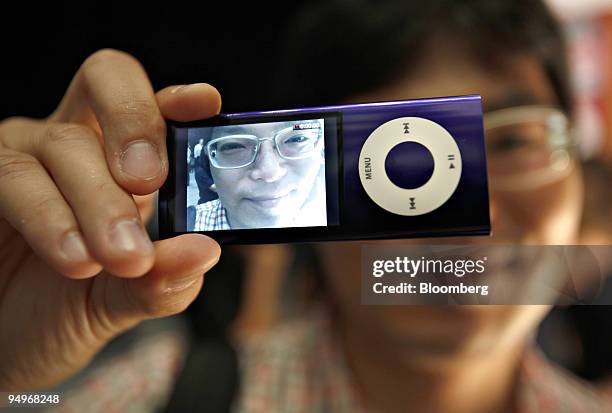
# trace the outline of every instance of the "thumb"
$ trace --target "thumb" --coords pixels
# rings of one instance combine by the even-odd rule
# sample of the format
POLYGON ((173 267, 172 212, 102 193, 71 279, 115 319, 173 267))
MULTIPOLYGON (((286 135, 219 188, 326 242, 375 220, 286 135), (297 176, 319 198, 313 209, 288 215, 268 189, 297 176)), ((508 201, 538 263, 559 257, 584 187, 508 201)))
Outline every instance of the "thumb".
POLYGON ((155 242, 155 262, 153 268, 142 277, 132 278, 109 277, 104 293, 106 296, 104 300, 97 302, 105 302, 106 321, 112 325, 111 329, 118 333, 123 331, 146 319, 172 315, 183 311, 197 296, 203 283, 204 274, 218 262, 221 251, 220 246, 211 238, 197 234, 188 234, 155 242))

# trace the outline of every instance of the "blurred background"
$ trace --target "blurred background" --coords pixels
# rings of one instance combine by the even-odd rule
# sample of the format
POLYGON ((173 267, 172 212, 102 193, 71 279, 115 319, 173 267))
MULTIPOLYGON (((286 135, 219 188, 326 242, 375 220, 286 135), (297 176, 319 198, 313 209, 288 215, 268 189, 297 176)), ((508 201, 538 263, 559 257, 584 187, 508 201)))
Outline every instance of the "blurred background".
POLYGON ((556 12, 564 24, 567 42, 569 62, 572 70, 572 84, 575 94, 576 115, 578 134, 582 137, 580 144, 583 156, 587 159, 597 159, 608 160, 612 158, 612 2, 605 0, 587 0, 583 1, 559 0, 549 0, 549 4, 556 12))
MULTIPOLYGON (((130 52, 144 64, 156 89, 175 83, 186 83, 204 80, 215 85, 224 97, 224 111, 232 111, 267 108, 274 103, 266 101, 266 90, 272 82, 272 68, 278 63, 279 49, 283 39, 280 35, 291 23, 291 16, 304 1, 288 1, 269 9, 246 4, 240 8, 218 5, 213 8, 176 3, 158 11, 136 4, 115 5, 111 2, 101 5, 73 4, 65 2, 46 2, 34 11, 18 5, 4 13, 6 20, 10 15, 11 23, 0 26, 3 41, 3 98, 0 104, 0 118, 18 114, 39 117, 45 117, 58 103, 72 76, 86 57, 100 48, 111 47, 130 52)), ((562 21, 565 29, 576 102, 577 126, 581 136, 580 146, 585 159, 612 159, 612 0, 547 0, 550 6, 562 21)))

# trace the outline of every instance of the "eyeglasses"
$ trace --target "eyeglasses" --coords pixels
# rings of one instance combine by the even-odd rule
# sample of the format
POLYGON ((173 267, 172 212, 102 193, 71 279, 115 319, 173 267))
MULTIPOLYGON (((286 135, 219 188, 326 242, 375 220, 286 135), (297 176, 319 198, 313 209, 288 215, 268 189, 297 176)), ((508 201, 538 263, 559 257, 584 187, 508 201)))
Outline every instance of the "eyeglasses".
POLYGON ((278 132, 272 137, 259 137, 255 135, 243 134, 229 135, 214 139, 207 143, 206 152, 212 165, 217 168, 228 169, 243 168, 253 163, 257 157, 262 142, 268 140, 272 142, 276 151, 281 158, 287 160, 296 160, 310 158, 318 149, 318 144, 322 136, 322 131, 318 129, 296 130, 291 126, 278 132))
POLYGON ((523 190, 535 188, 560 180, 571 172, 573 164, 573 152, 576 146, 567 116, 560 110, 552 107, 538 106, 522 106, 489 112, 484 115, 484 120, 488 166, 491 188, 497 190, 523 190))

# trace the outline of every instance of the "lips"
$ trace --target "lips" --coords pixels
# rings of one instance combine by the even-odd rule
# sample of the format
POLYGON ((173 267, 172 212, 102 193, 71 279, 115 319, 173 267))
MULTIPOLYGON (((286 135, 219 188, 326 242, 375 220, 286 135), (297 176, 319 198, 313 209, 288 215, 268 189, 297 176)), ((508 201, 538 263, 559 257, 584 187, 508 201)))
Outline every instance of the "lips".
POLYGON ((260 195, 259 195, 255 197, 251 197, 247 198, 247 199, 258 202, 262 201, 266 201, 278 199, 283 198, 289 194, 289 192, 285 192, 287 193, 278 194, 260 195))
POLYGON ((286 192, 280 193, 260 194, 256 196, 248 197, 244 198, 247 200, 261 207, 266 208, 273 208, 279 205, 293 190, 286 192))

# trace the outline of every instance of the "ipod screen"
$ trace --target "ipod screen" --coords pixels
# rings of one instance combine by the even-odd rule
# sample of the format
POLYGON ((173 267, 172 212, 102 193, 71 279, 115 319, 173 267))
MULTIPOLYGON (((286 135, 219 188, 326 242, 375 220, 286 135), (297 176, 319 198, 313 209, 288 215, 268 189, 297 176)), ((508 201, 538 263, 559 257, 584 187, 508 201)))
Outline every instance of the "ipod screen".
POLYGON ((237 123, 220 125, 189 127, 175 133, 178 141, 182 135, 183 144, 176 145, 177 165, 184 165, 183 172, 176 175, 183 177, 184 199, 184 215, 178 211, 177 216, 185 216, 185 231, 210 231, 271 228, 320 227, 338 224, 338 131, 336 118, 326 116, 276 121, 237 123))

